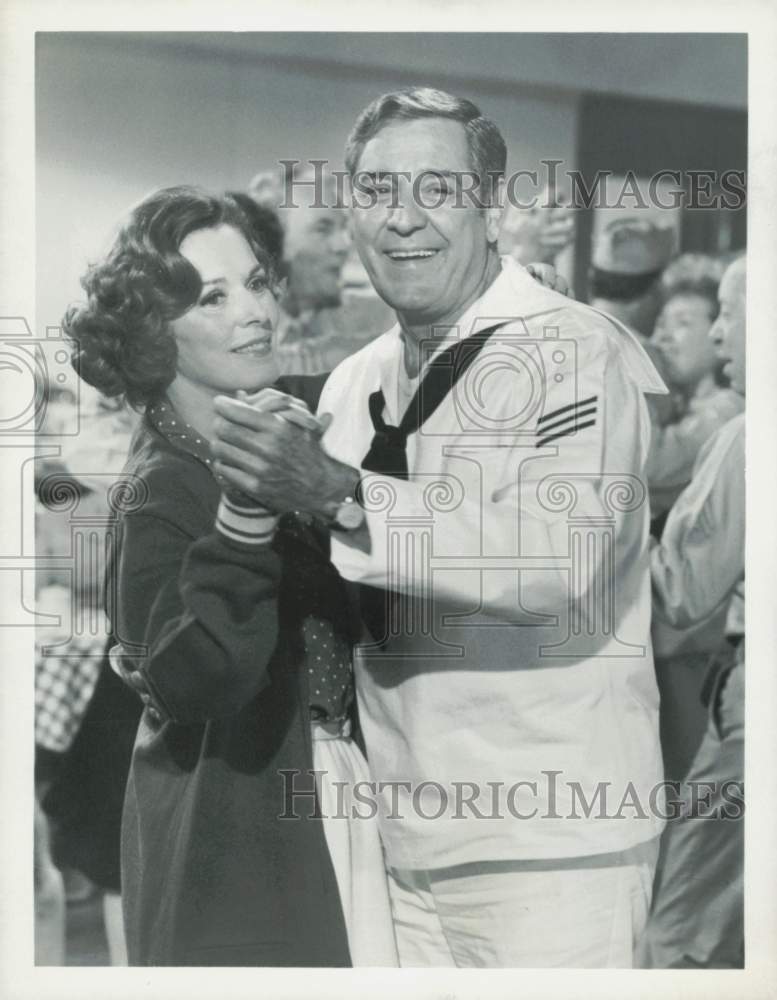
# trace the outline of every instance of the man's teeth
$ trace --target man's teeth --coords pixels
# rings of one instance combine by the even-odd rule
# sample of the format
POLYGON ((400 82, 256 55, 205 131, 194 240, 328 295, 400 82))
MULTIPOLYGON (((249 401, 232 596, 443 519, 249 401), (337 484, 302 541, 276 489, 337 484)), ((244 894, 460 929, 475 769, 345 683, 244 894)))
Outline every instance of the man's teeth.
POLYGON ((234 353, 244 353, 261 352, 266 350, 271 346, 269 341, 257 341, 243 346, 234 350, 234 353))
POLYGON ((433 250, 415 250, 411 251, 392 251, 388 253, 389 257, 394 260, 419 259, 431 257, 435 255, 437 251, 433 250))

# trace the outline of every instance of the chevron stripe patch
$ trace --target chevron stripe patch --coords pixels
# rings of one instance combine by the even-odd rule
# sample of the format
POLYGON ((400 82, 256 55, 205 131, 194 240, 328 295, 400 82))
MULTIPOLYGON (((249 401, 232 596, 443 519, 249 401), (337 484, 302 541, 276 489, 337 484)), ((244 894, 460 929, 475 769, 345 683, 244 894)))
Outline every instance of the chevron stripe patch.
POLYGON ((586 399, 565 406, 544 415, 537 422, 537 438, 536 447, 542 447, 561 437, 572 434, 579 430, 595 425, 597 410, 598 396, 592 396, 586 399))

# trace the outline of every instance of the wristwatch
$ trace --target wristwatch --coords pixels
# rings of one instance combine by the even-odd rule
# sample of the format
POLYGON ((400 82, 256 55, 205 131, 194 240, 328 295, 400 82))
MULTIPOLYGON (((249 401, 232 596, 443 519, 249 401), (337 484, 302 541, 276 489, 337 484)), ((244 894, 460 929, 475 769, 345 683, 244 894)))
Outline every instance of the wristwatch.
POLYGON ((353 492, 347 495, 332 511, 330 526, 333 530, 350 531, 357 530, 365 522, 365 512, 360 501, 360 489, 361 483, 359 482, 353 492))

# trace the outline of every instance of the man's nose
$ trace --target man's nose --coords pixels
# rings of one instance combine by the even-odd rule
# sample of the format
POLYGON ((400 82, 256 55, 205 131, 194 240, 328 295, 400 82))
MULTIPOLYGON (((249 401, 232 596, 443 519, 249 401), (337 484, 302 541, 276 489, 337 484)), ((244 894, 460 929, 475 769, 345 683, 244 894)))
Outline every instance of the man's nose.
POLYGON ((417 203, 414 197, 412 188, 408 185, 405 191, 396 191, 394 203, 390 206, 387 226, 399 234, 405 236, 425 226, 427 221, 426 214, 422 207, 417 203))
POLYGON ((709 338, 715 346, 721 346, 723 339, 723 330, 719 319, 716 319, 713 323, 708 332, 708 336, 709 338))

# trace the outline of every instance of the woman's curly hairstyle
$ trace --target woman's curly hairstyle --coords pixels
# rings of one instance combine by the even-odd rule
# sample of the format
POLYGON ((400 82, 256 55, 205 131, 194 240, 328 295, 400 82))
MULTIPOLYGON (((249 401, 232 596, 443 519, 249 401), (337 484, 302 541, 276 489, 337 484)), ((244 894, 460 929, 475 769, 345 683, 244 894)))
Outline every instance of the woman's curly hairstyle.
POLYGON ((134 208, 104 259, 91 267, 80 281, 87 295, 86 303, 69 307, 63 319, 63 331, 73 341, 72 364, 79 376, 108 397, 123 396, 132 407, 140 408, 152 404, 163 395, 176 374, 177 346, 168 324, 183 314, 196 302, 201 290, 200 276, 191 263, 178 252, 182 241, 192 232, 230 224, 241 232, 273 280, 277 270, 262 233, 231 196, 217 196, 195 187, 181 186, 158 190, 134 208))

